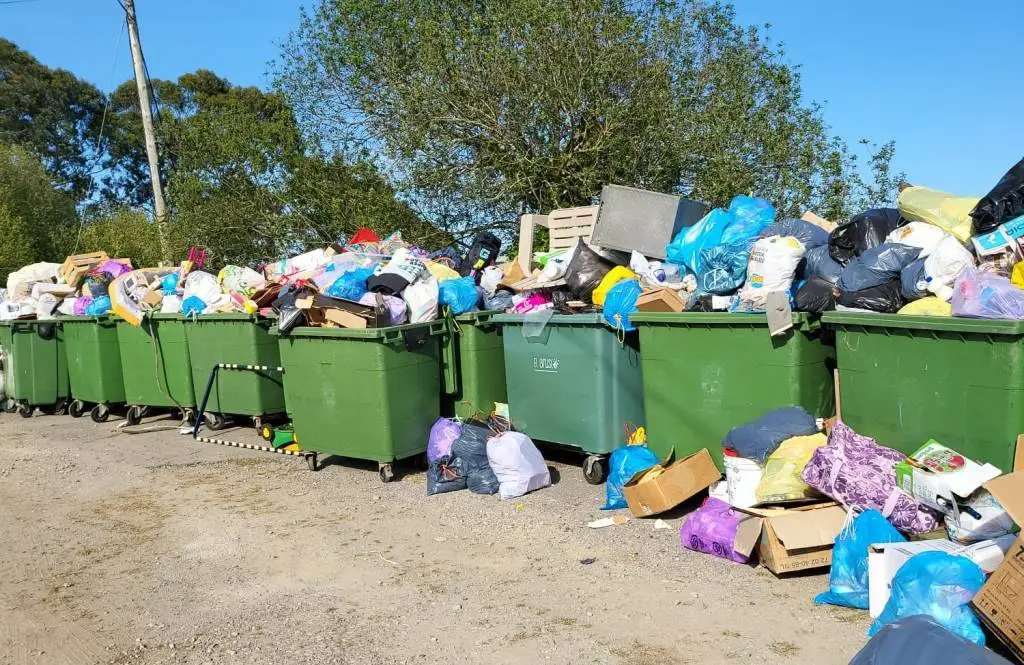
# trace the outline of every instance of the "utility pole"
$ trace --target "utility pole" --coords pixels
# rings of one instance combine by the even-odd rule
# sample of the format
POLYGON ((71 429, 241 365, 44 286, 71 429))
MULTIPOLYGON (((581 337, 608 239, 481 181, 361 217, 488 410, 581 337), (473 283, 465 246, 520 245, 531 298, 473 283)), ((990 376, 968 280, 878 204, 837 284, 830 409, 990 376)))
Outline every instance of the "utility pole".
POLYGON ((149 84, 144 64, 135 11, 134 0, 121 0, 126 14, 126 19, 129 35, 135 78, 137 85, 139 103, 152 186, 154 210, 160 244, 161 256, 164 261, 172 261, 168 241, 167 210, 160 176, 157 147, 152 115, 149 84))

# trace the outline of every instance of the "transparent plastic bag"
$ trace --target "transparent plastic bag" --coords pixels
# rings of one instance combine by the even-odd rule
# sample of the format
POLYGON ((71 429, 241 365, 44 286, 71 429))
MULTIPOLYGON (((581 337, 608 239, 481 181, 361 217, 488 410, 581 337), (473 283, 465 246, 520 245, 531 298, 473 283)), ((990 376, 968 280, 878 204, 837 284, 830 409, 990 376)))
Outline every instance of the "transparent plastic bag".
POLYGON ((926 187, 912 186, 900 192, 897 201, 897 206, 901 215, 908 220, 928 223, 940 228, 956 237, 959 241, 967 241, 972 234, 972 221, 970 213, 980 201, 977 197, 962 197, 926 187))
POLYGON ((733 198, 727 211, 731 219, 721 238, 721 244, 731 245, 755 239, 764 229, 774 222, 776 211, 768 200, 761 198, 740 195, 733 198))
POLYGON ((828 604, 861 609, 869 609, 868 564, 868 552, 872 544, 905 542, 906 538, 895 529, 879 511, 871 509, 863 512, 850 520, 835 540, 829 579, 829 591, 819 594, 815 598, 815 604, 828 604))
POLYGON ((783 502, 821 496, 803 481, 801 475, 804 468, 810 460, 815 450, 828 442, 824 434, 818 433, 813 435, 791 437, 782 442, 777 449, 768 456, 764 466, 764 472, 756 490, 757 503, 783 502))
POLYGON ((976 318, 999 319, 1024 319, 1024 290, 1019 289, 1007 278, 981 272, 971 266, 965 270, 956 281, 951 302, 953 316, 976 318))

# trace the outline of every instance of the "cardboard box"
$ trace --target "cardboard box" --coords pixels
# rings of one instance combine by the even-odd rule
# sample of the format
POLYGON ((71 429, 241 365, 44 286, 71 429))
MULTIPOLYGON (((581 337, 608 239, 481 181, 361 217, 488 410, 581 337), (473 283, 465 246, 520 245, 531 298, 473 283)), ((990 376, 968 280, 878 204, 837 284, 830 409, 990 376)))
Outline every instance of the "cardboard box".
POLYGON ((979 464, 934 440, 930 440, 904 461, 896 464, 894 471, 897 486, 923 503, 939 511, 959 525, 960 506, 966 498, 989 481, 1001 475, 1001 470, 990 464, 979 464))
POLYGON ((749 557, 757 545, 761 565, 777 575, 831 566, 834 541, 846 522, 847 512, 834 501, 789 508, 759 508, 737 509, 752 516, 740 522, 735 543, 735 550, 749 557))
POLYGON ((639 517, 654 515, 673 508, 710 486, 721 478, 721 473, 715 465, 707 449, 703 449, 694 454, 668 465, 664 472, 655 478, 642 483, 638 482, 646 471, 634 475, 623 487, 623 492, 633 515, 639 517))
POLYGON ((638 298, 636 304, 637 309, 642 312, 682 312, 685 308, 686 303, 681 299, 676 291, 666 288, 643 292, 638 298))
POLYGON ((357 302, 317 294, 296 299, 295 306, 305 312, 309 326, 333 326, 359 329, 385 327, 390 324, 390 316, 386 306, 379 299, 377 305, 365 305, 357 302))

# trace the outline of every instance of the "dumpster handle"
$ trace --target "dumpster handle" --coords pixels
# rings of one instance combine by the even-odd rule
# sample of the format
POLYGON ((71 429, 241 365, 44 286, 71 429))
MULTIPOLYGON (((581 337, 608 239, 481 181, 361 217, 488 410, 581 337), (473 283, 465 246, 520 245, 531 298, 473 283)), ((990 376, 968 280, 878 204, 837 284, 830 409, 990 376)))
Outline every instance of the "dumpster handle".
POLYGON ((47 341, 52 340, 56 335, 56 323, 42 323, 38 325, 37 332, 40 338, 47 341))

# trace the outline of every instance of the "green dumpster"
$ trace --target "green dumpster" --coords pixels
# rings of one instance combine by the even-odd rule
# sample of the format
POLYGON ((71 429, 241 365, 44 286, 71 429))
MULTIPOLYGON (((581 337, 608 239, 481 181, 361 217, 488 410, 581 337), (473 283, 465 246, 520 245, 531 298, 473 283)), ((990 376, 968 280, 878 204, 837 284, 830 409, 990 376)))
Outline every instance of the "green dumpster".
POLYGON ((1007 320, 981 320, 958 318, 836 312, 825 314, 824 322, 835 330, 842 417, 855 430, 908 454, 932 438, 979 462, 988 462, 1009 473, 1013 468, 1016 436, 1024 431, 1024 322, 1007 320))
POLYGON ((440 415, 440 343, 446 328, 444 320, 426 323, 371 329, 299 327, 278 336, 284 375, 284 389, 288 413, 293 423, 298 444, 305 450, 378 462, 381 481, 388 482, 393 476, 391 462, 420 455, 425 452, 430 428, 440 415))
POLYGON ((31 417, 36 407, 47 413, 60 413, 65 408, 69 395, 67 362, 61 325, 58 321, 16 320, 5 323, 0 329, 0 344, 4 349, 4 387, 8 401, 8 410, 14 409, 24 417, 31 417))
POLYGON ((7 370, 10 362, 5 358, 10 352, 12 341, 12 321, 0 321, 0 406, 4 412, 13 413, 17 410, 15 401, 8 396, 11 379, 8 375, 7 370))
POLYGON ((606 471, 605 456, 624 443, 626 424, 642 425, 644 421, 639 343, 635 333, 626 334, 622 342, 615 330, 605 325, 601 314, 553 315, 538 335, 529 330, 533 325, 528 316, 507 314, 493 319, 504 327, 503 342, 509 410, 512 426, 536 440, 588 452, 583 468, 585 480, 593 484, 601 483, 606 471))
POLYGON ((281 365, 278 341, 270 333, 270 328, 276 325, 276 320, 240 313, 202 315, 194 320, 186 319, 184 325, 191 365, 192 381, 200 400, 208 386, 214 367, 220 364, 244 365, 266 369, 218 371, 209 390, 209 397, 204 409, 204 423, 212 430, 220 429, 230 422, 229 416, 246 416, 259 419, 264 416, 285 413, 285 403, 281 372, 276 370, 281 365))
POLYGON ((833 382, 834 348, 823 342, 821 324, 804 313, 793 313, 793 329, 779 336, 770 336, 765 314, 688 312, 684 313, 634 313, 630 318, 639 330, 642 361, 648 445, 661 457, 674 448, 678 458, 707 448, 718 466, 723 469, 721 440, 732 427, 752 421, 775 409, 799 405, 818 417, 832 417, 834 410, 833 382))
POLYGON ((445 386, 444 410, 447 416, 453 415, 466 419, 490 413, 495 402, 505 403, 507 399, 502 328, 492 321, 497 312, 474 312, 455 317, 449 321, 451 331, 446 337, 442 350, 445 386))
POLYGON ((175 314, 154 314, 146 317, 138 327, 123 320, 117 322, 119 348, 122 364, 126 402, 131 406, 128 411, 129 424, 137 424, 141 419, 147 407, 180 409, 186 419, 190 419, 196 404, 189 353, 182 316, 175 314))
POLYGON ((66 317, 61 320, 64 336, 72 401, 69 405, 69 414, 76 418, 83 416, 88 403, 93 405, 90 414, 95 422, 105 422, 109 417, 110 405, 126 403, 116 319, 111 316, 87 317, 66 317))

